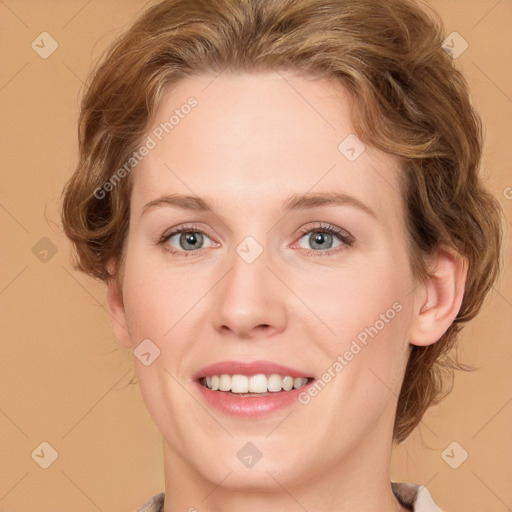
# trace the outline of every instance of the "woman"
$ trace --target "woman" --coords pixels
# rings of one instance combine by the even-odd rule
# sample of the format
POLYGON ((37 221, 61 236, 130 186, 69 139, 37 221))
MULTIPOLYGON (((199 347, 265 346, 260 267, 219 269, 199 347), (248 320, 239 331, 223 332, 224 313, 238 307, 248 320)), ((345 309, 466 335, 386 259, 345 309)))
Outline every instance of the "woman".
POLYGON ((466 83, 441 45, 444 37, 441 21, 409 0, 167 0, 149 9, 111 48, 85 91, 80 122, 80 162, 65 191, 63 210, 64 230, 75 246, 77 268, 105 282, 112 326, 121 344, 134 350, 136 370, 144 400, 164 440, 165 490, 138 510, 163 512, 229 510, 440 511, 425 487, 390 481, 391 448, 409 435, 429 407, 443 396, 439 376, 455 363, 446 357, 463 324, 475 316, 497 275, 500 243, 500 212, 496 201, 483 189, 478 174, 482 145, 480 120, 469 102, 466 83))

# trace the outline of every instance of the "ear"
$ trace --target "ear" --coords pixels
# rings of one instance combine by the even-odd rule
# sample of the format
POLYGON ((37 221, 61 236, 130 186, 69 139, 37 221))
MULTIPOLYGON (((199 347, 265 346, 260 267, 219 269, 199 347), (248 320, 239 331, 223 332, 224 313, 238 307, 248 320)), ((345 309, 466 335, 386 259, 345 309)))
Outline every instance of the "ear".
POLYGON ((425 346, 435 343, 441 338, 456 317, 460 309, 464 294, 467 272, 467 262, 465 258, 452 249, 446 246, 440 246, 432 256, 428 258, 429 276, 415 289, 415 308, 413 321, 409 333, 409 342, 414 345, 425 346))
POLYGON ((109 314, 111 322, 115 335, 120 343, 127 348, 132 348, 132 345, 125 312, 123 299, 122 286, 118 279, 111 278, 107 283, 106 302, 107 310, 109 314))

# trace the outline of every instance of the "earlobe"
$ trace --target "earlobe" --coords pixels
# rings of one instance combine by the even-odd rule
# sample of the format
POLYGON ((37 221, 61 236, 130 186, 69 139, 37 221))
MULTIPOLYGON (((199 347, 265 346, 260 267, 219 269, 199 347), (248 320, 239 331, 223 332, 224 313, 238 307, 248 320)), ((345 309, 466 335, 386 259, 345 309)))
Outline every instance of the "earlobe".
POLYGON ((121 286, 121 284, 115 279, 111 279, 107 282, 106 299, 107 310, 109 314, 112 326, 116 337, 121 344, 127 348, 132 348, 126 317, 121 286))
POLYGON ((411 344, 419 346, 426 346, 434 343, 439 340, 455 319, 460 309, 463 299, 467 274, 467 260, 452 249, 445 246, 440 246, 429 260, 429 268, 430 274, 418 288, 415 294, 415 309, 413 322, 409 334, 409 340, 411 344))

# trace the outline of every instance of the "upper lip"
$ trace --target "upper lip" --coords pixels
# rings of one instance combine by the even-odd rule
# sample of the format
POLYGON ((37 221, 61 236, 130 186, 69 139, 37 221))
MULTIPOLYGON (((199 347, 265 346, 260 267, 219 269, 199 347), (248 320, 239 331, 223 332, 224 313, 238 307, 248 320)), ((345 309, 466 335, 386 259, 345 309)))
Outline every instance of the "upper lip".
POLYGON ((277 374, 285 376, 290 376, 294 378, 312 378, 311 373, 279 364, 269 361, 252 361, 248 362, 240 361, 223 361, 210 364, 195 372, 192 377, 197 380, 208 376, 225 374, 234 375, 236 374, 249 376, 259 374, 277 374))

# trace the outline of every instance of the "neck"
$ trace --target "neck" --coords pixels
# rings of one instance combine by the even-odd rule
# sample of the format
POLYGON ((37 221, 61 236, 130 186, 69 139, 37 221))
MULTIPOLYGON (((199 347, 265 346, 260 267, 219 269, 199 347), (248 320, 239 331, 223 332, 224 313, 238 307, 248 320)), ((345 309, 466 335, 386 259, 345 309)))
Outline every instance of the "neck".
POLYGON ((407 512, 405 508, 400 505, 392 492, 390 478, 391 444, 383 444, 382 439, 378 437, 362 444, 334 464, 325 464, 320 472, 316 471, 313 479, 305 476, 291 479, 286 467, 282 470, 263 467, 257 472, 256 466, 252 469, 254 477, 258 479, 258 485, 251 486, 251 481, 241 482, 238 473, 240 467, 234 467, 232 471, 220 476, 214 480, 206 478, 199 468, 195 468, 164 443, 165 485, 165 498, 164 512, 219 512, 227 510, 236 510, 242 512, 279 512, 285 510, 300 512, 306 510, 333 512, 407 512))

